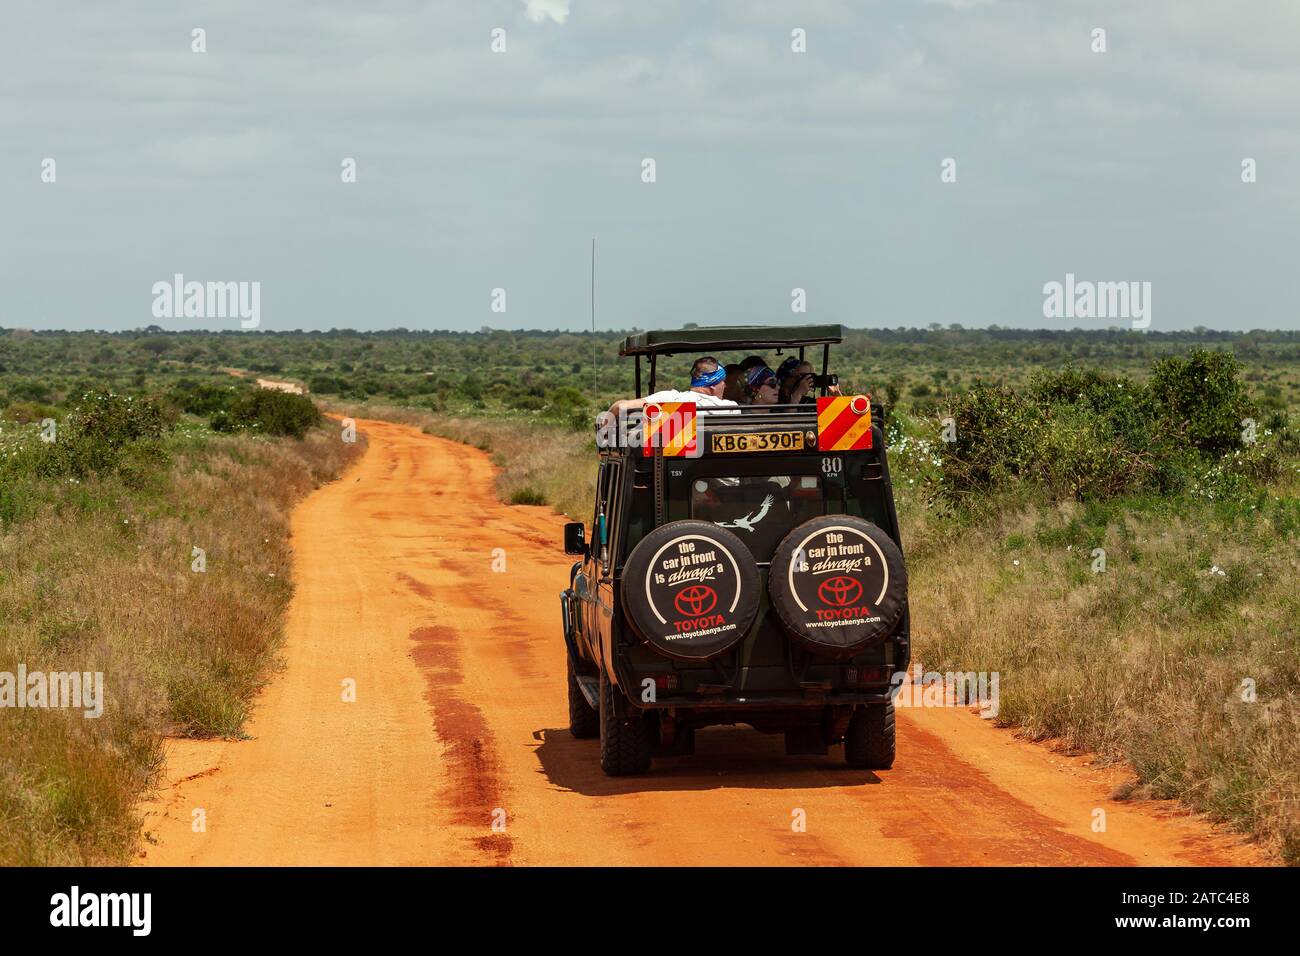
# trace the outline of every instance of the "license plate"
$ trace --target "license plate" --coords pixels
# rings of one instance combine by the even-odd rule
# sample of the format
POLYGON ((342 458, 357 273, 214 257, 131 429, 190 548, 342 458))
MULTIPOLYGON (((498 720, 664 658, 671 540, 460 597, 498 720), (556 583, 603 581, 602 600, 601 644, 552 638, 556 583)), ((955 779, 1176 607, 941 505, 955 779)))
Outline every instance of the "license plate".
POLYGON ((712 434, 710 447, 711 453, 734 453, 776 451, 799 451, 804 449, 804 436, 802 431, 789 431, 785 432, 712 434))

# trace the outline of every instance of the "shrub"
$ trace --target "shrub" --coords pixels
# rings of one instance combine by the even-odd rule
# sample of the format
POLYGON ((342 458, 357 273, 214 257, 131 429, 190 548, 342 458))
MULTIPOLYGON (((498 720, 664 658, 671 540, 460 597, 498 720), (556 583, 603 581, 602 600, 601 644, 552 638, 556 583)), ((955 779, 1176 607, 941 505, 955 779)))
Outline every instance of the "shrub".
POLYGON ((12 402, 5 411, 5 417, 18 424, 25 424, 42 421, 47 418, 58 418, 58 413, 53 407, 34 402, 24 402, 12 402))
POLYGON ((1095 370, 1067 369, 1036 374, 1023 395, 1008 387, 976 383, 969 392, 950 398, 949 411, 956 424, 956 441, 943 446, 942 486, 952 495, 993 488, 1010 480, 1027 480, 1043 486, 1056 498, 1101 499, 1131 492, 1195 490, 1210 497, 1241 496, 1254 483, 1272 480, 1279 472, 1278 456, 1260 447, 1241 452, 1240 421, 1251 410, 1232 354, 1196 349, 1185 358, 1168 358, 1154 365, 1151 386, 1095 370))
POLYGON ((11 402, 26 401, 47 404, 51 402, 53 398, 52 391, 47 385, 31 381, 20 381, 12 384, 7 391, 11 402))
POLYGON ((589 409, 589 402, 587 396, 578 388, 571 386, 559 386, 546 391, 546 414, 550 417, 563 420, 569 419, 576 412, 582 412, 585 416, 589 409))
POLYGON ((239 390, 236 386, 218 386, 182 382, 168 396, 181 410, 188 414, 208 416, 220 411, 228 411, 239 390))
POLYGON ((164 354, 174 348, 175 343, 171 337, 164 335, 160 335, 144 339, 138 343, 138 347, 142 350, 157 356, 164 354))
POLYGON ((149 473, 166 462, 167 458, 161 444, 164 433, 175 422, 166 409, 154 399, 120 395, 111 393, 85 393, 58 428, 56 441, 39 446, 35 454, 36 472, 44 477, 84 477, 121 473, 132 485, 145 481, 149 473))
POLYGON ((518 505, 545 505, 547 502, 544 493, 530 486, 525 486, 512 491, 509 499, 511 504, 518 505))
POLYGON ((310 392, 320 394, 342 394, 349 390, 349 385, 347 381, 337 376, 326 374, 318 374, 310 377, 307 383, 308 388, 310 392))
POLYGON ((942 482, 948 491, 958 493, 994 487, 1025 473, 1033 460, 1035 448, 1041 444, 1040 434, 1046 425, 1036 408, 1008 387, 991 385, 977 381, 967 393, 953 398, 948 411, 955 424, 955 441, 944 443, 942 450, 943 467, 942 482))
POLYGON ((1046 426, 1035 433, 1039 440, 1033 451, 1033 472, 1055 497, 1082 500, 1111 497, 1144 486, 1153 468, 1148 456, 1130 443, 1109 418, 1079 404, 1058 406, 1046 412, 1046 426))
POLYGON ((229 410, 214 415, 211 424, 215 431, 229 431, 246 430, 268 435, 281 436, 288 435, 301 440, 308 429, 320 423, 322 414, 307 396, 268 389, 254 389, 238 396, 231 404, 229 410))
POLYGON ((1241 446, 1242 419, 1250 415, 1252 408, 1244 386, 1238 377, 1240 367, 1235 356, 1228 352, 1193 349, 1184 357, 1171 357, 1159 361, 1153 367, 1150 389, 1168 426, 1185 436, 1185 440, 1201 451, 1217 456, 1241 446))
POLYGON ((507 400, 507 406, 515 410, 528 411, 540 411, 547 405, 542 397, 528 394, 522 395, 511 395, 507 400))

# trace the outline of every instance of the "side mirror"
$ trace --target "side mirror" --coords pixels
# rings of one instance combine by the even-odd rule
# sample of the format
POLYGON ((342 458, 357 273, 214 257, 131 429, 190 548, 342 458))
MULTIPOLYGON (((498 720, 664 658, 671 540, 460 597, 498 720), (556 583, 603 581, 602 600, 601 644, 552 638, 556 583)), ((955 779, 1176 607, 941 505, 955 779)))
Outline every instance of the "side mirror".
POLYGON ((575 555, 587 555, 587 546, 585 540, 585 528, 583 522, 569 522, 564 525, 564 545, 566 554, 575 555))

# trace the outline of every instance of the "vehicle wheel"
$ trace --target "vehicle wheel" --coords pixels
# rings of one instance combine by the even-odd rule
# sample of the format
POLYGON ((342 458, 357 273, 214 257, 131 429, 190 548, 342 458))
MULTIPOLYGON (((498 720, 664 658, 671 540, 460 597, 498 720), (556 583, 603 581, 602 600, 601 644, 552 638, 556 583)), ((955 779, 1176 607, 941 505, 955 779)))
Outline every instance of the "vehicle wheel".
POLYGON ((895 754, 895 712, 893 700, 887 703, 865 705, 855 710, 846 729, 844 741, 844 752, 846 761, 850 767, 873 769, 888 769, 893 765, 895 754))
POLYGON ((605 773, 610 776, 619 776, 645 773, 650 769, 653 743, 650 721, 644 717, 619 717, 614 714, 613 697, 616 692, 602 669, 599 688, 600 704, 600 764, 605 773))
POLYGON ((571 657, 566 654, 567 662, 569 727, 572 736, 579 739, 592 739, 600 735, 600 714, 590 706, 577 681, 571 657))

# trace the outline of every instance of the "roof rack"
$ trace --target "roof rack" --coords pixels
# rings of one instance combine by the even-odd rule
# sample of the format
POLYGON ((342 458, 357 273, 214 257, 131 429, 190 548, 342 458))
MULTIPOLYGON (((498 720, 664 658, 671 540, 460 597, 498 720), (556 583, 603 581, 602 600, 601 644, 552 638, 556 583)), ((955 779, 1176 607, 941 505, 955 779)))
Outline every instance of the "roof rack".
POLYGON ((781 327, 763 326, 688 327, 675 330, 652 330, 628 336, 620 346, 619 356, 670 355, 691 351, 700 352, 768 348, 796 348, 817 345, 841 344, 843 328, 837 324, 781 327))

